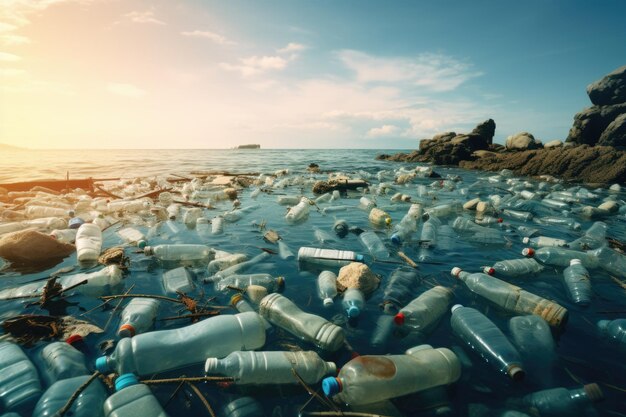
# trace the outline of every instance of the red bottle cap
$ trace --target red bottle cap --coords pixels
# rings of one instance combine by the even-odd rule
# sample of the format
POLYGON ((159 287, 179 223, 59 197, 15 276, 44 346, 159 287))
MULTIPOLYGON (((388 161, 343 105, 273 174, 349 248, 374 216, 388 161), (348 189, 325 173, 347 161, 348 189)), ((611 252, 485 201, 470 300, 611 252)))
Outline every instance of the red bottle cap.
POLYGON ((65 342, 73 346, 74 345, 83 341, 84 340, 83 337, 77 334, 73 334, 66 339, 65 342))
POLYGON ((118 331, 118 335, 122 337, 132 337, 136 334, 136 330, 135 329, 132 325, 129 324, 125 324, 121 326, 120 327, 118 331))
POLYGON ((535 253, 535 250, 532 248, 524 248, 522 251, 522 255, 528 257, 533 257, 535 253))
POLYGON ((399 326, 404 324, 405 320, 405 316, 403 313, 399 313, 394 316, 394 323, 399 326))

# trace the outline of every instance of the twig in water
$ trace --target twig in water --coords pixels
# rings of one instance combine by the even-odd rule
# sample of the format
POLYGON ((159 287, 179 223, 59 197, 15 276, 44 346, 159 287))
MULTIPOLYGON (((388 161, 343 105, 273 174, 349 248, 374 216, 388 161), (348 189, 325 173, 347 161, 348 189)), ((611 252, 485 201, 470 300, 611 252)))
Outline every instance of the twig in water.
MULTIPOLYGON (((180 316, 166 317, 158 320, 162 321, 168 321, 182 319, 191 319, 203 317, 219 315, 221 313, 218 311, 207 311, 209 312, 204 312, 191 314, 180 316)), ((227 308, 231 308, 229 307, 224 307, 227 308)))
POLYGON ((72 395, 65 404, 54 416, 63 417, 67 413, 75 401, 79 396, 89 385, 92 382, 101 375, 99 371, 95 371, 86 382, 81 385, 72 395))
POLYGON ((119 295, 103 296, 99 297, 100 299, 105 300, 109 300, 119 298, 150 298, 162 300, 182 304, 181 300, 163 296, 146 294, 117 294, 119 295))
MULTIPOLYGON (((106 331, 107 328, 116 312, 119 308, 122 302, 123 302, 123 298, 120 298, 117 304, 114 308, 109 317, 102 331, 106 331)), ((134 288, 135 284, 131 284, 133 285, 123 294, 126 295, 134 288)))
POLYGON ((185 381, 181 381, 177 387, 168 399, 163 406, 163 409, 165 409, 177 394, 180 390, 185 384, 185 381))
POLYGON ((310 388, 293 367, 292 372, 299 383, 307 392, 318 400, 321 404, 338 412, 341 412, 338 406, 335 405, 331 400, 324 396, 324 397, 320 396, 317 392, 310 388))
POLYGON ((418 265, 403 252, 402 251, 398 251, 397 253, 399 257, 412 267, 417 269, 418 267, 418 265))
POLYGON ((191 389, 201 401, 211 416, 212 417, 216 417, 216 415, 205 396, 203 395, 197 387, 189 382, 185 382, 185 384, 189 386, 191 389))
POLYGON ((184 377, 164 379, 153 379, 141 380, 141 383, 149 385, 155 385, 175 383, 182 382, 188 382, 192 383, 197 382, 231 382, 235 379, 231 377, 216 377, 212 376, 210 377, 184 377))

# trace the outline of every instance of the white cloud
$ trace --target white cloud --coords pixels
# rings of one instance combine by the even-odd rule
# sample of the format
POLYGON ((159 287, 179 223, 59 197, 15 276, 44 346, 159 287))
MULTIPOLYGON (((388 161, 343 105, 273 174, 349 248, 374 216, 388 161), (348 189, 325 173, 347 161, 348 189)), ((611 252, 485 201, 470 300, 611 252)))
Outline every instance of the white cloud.
POLYGON ((187 31, 181 32, 181 35, 189 37, 205 38, 211 40, 211 41, 220 45, 236 45, 236 43, 230 40, 223 36, 213 32, 207 31, 193 30, 195 31, 187 31))
POLYGON ((396 125, 390 125, 386 124, 381 127, 377 128, 372 128, 367 132, 366 136, 374 138, 387 137, 392 136, 396 136, 400 130, 396 125))
POLYGON ((133 22, 138 23, 147 23, 152 24, 165 25, 166 23, 158 19, 154 16, 154 12, 150 10, 141 12, 139 11, 133 11, 123 15, 133 22))
POLYGON ((287 54, 291 53, 300 52, 308 48, 307 47, 307 46, 302 44, 291 42, 290 42, 283 48, 278 49, 276 53, 283 54, 287 54))
POLYGON ((220 63, 220 68, 229 71, 239 72, 244 77, 248 77, 263 73, 264 72, 272 70, 283 70, 288 65, 288 60, 279 56, 251 56, 251 57, 239 59, 241 64, 220 63))
POLYGON ((9 24, 4 22, 0 22, 0 32, 7 32, 12 31, 18 29, 18 26, 11 24, 9 24))
POLYGON ((22 60, 20 59, 22 58, 18 56, 13 54, 2 52, 0 52, 0 62, 14 62, 22 60))
POLYGON ((403 57, 390 58, 373 56, 359 51, 349 50, 338 51, 339 58, 346 66, 355 71, 358 82, 369 83, 393 83, 402 82, 421 87, 433 91, 452 91, 468 80, 482 74, 473 70, 471 66, 454 58, 441 54, 423 53, 412 59, 403 57))
POLYGON ((107 90, 112 93, 118 95, 134 98, 140 98, 146 95, 146 91, 139 88, 134 85, 125 83, 107 83, 107 90))
POLYGON ((22 75, 26 74, 26 71, 22 69, 10 68, 0 68, 0 77, 6 78, 11 77, 18 77, 22 75))
POLYGON ((20 35, 10 34, 6 34, 0 35, 0 42, 1 40, 4 45, 10 46, 14 46, 28 44, 31 42, 29 38, 20 35))

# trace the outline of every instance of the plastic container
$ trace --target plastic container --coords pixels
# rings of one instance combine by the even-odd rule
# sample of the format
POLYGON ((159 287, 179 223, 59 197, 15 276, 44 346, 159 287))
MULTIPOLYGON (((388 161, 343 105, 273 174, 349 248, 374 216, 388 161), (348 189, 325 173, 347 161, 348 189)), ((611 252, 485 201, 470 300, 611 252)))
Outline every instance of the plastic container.
POLYGON ((333 305, 333 299, 337 294, 337 290, 336 281, 337 277, 336 274, 330 271, 322 271, 319 275, 317 281, 318 286, 318 290, 320 297, 323 301, 323 305, 326 307, 333 305))
POLYGON ((573 241, 568 243, 568 247, 575 250, 579 250, 583 251, 592 249, 596 249, 607 245, 606 236, 607 227, 606 223, 597 221, 585 233, 582 237, 573 241))
POLYGON ((318 228, 314 227, 314 230, 313 230, 315 238, 320 244, 325 244, 332 243, 336 242, 336 240, 332 235, 325 231, 318 228))
POLYGON ((394 226, 390 239, 393 244, 398 245, 410 241, 413 234, 417 231, 419 219, 421 219, 422 213, 421 204, 413 204, 407 213, 398 224, 394 226))
POLYGON ((102 233, 100 228, 96 224, 90 223, 82 224, 77 231, 75 242, 78 263, 93 264, 97 263, 98 258, 100 255, 102 244, 102 233))
POLYGON ((424 222, 420 236, 420 248, 418 257, 421 262, 429 260, 432 255, 430 249, 437 246, 437 233, 438 229, 441 225, 441 221, 435 216, 431 216, 426 222, 424 222))
POLYGON ((423 213, 428 217, 437 217, 442 219, 448 217, 455 215, 459 213, 463 210, 461 202, 457 201, 452 201, 454 202, 439 205, 426 209, 423 213))
POLYGON ((291 384, 297 384, 298 380, 294 374, 294 369, 306 384, 315 384, 328 375, 335 375, 337 371, 335 363, 323 361, 315 351, 303 351, 291 352, 277 351, 245 352, 237 351, 222 359, 214 358, 207 358, 205 365, 205 371, 207 375, 221 375, 234 378, 234 384, 239 385, 291 384))
POLYGON ((546 417, 563 417, 597 415, 593 407, 593 403, 603 400, 604 396, 600 387, 596 384, 592 383, 577 389, 554 388, 536 392, 523 397, 522 402, 527 409, 532 412, 533 416, 546 417))
POLYGON ((364 196, 360 198, 359 203, 359 208, 360 208, 368 212, 369 212, 374 208, 376 207, 376 203, 372 200, 367 197, 364 196))
POLYGON ((347 314, 348 318, 357 318, 361 313, 363 309, 365 304, 365 300, 362 291, 357 288, 347 288, 343 294, 342 305, 347 314))
POLYGON ((295 256, 287 244, 286 244, 282 239, 277 242, 279 251, 279 257, 284 260, 291 260, 295 258, 295 256))
POLYGON ((309 214, 309 208, 310 204, 308 199, 303 196, 298 204, 294 206, 289 208, 289 210, 285 216, 288 223, 294 223, 305 220, 309 214))
MULTIPOLYGON (((96 271, 89 273, 81 273, 60 277, 57 282, 61 284, 64 288, 68 288, 81 282, 86 280, 86 283, 71 290, 84 295, 99 296, 109 294, 115 291, 122 283, 123 274, 121 269, 117 265, 113 264, 96 271)), ((43 287, 45 283, 39 285, 43 287)))
POLYGON ((387 346, 391 338, 396 327, 394 323, 394 316, 383 313, 377 318, 370 337, 370 346, 376 350, 376 352, 387 352, 387 346))
POLYGON ((33 364, 19 346, 13 343, 7 342, 0 342, 0 409, 4 412, 15 412, 25 416, 30 415, 37 401, 42 394, 41 386, 37 370, 33 364))
POLYGON ((125 242, 133 246, 137 246, 140 248, 144 248, 146 245, 146 239, 144 234, 138 230, 131 227, 120 229, 117 233, 125 242))
POLYGON ((305 264, 309 264, 323 266, 334 267, 338 268, 349 264, 353 262, 364 262, 364 256, 351 251, 344 250, 326 249, 307 247, 301 247, 298 252, 298 262, 305 264))
MULTIPOLYGON (((608 273, 621 279, 626 279, 626 257, 619 253, 608 247, 603 247, 587 253, 597 259, 599 266, 608 273)), ((584 262, 583 263, 584 266, 589 267, 584 262)))
MULTIPOLYGON (((58 411, 62 409, 73 393, 91 377, 88 375, 83 375, 57 381, 47 389, 37 403, 34 411, 32 417, 52 417, 56 416, 58 411)), ((106 390, 102 382, 96 379, 90 383, 88 387, 80 393, 66 414, 67 416, 76 417, 102 417, 104 414, 103 405, 108 395, 106 390)))
POLYGON ((191 244, 161 244, 163 245, 151 246, 146 246, 143 253, 147 256, 153 256, 162 261, 200 261, 208 263, 210 261, 214 258, 214 251, 209 247, 205 245, 191 244))
POLYGON ((461 374, 461 366, 455 354, 447 348, 434 349, 428 345, 423 345, 407 350, 404 355, 392 355, 378 356, 374 355, 358 356, 344 365, 336 378, 330 377, 323 379, 322 386, 325 394, 349 406, 355 405, 370 404, 439 386, 451 384, 459 379, 461 374))
POLYGON ((374 259, 386 259, 390 256, 383 242, 379 236, 373 231, 367 231, 359 234, 358 238, 362 245, 370 254, 374 259))
POLYGON ((387 314, 396 314, 400 308, 409 302, 412 298, 415 290, 419 284, 420 279, 416 269, 407 267, 400 267, 392 272, 383 291, 383 299, 381 307, 387 314))
POLYGON ((297 305, 287 298, 277 293, 273 293, 268 295, 261 300, 259 307, 259 314, 275 325, 284 329, 303 340, 314 344, 322 349, 330 351, 335 351, 342 347, 344 342, 345 336, 342 328, 328 321, 322 317, 302 311, 297 305))
POLYGON ((203 209, 198 207, 193 207, 186 209, 182 220, 184 224, 185 224, 189 227, 192 227, 196 225, 197 219, 201 217, 203 214, 203 209))
POLYGON ((189 294, 195 290, 195 286, 193 278, 193 273, 185 267, 178 267, 164 272, 162 276, 163 287, 166 293, 173 295, 180 293, 189 294))
POLYGON ((616 319, 614 320, 601 320, 597 322, 597 326, 600 336, 618 349, 622 354, 626 354, 626 319, 616 319))
POLYGON ((378 208, 375 207, 370 210, 368 218, 371 224, 377 227, 381 228, 391 226, 392 220, 388 213, 378 208))
POLYGON ((454 335, 458 337, 463 343, 469 347, 488 363, 498 371, 507 375, 512 379, 516 381, 522 380, 525 375, 520 354, 495 324, 484 315, 475 309, 458 305, 454 305, 452 309, 451 325, 454 335))
POLYGON ((208 239, 211 234, 211 225, 209 219, 205 217, 200 217, 196 219, 195 228, 196 231, 199 236, 204 239, 208 239))
POLYGON ((58 381, 61 380, 78 376, 87 375, 89 371, 86 366, 85 357, 83 353, 75 348, 70 344, 66 342, 52 342, 44 347, 41 352, 41 359, 42 365, 40 368, 40 374, 45 385, 49 386, 58 381))
POLYGON ((112 355, 98 358, 96 362, 96 368, 103 373, 115 370, 119 374, 131 372, 141 376, 175 369, 205 361, 207 357, 224 357, 233 351, 257 349, 263 346, 265 342, 265 325, 257 313, 247 312, 233 315, 225 315, 215 316, 185 327, 169 330, 154 331, 137 335, 132 338, 124 338, 119 341, 112 355))
POLYGON ((251 285, 257 285, 266 288, 268 292, 279 292, 283 290, 285 283, 284 277, 275 277, 269 274, 262 273, 260 274, 251 274, 233 275, 219 280, 216 284, 216 291, 225 291, 229 290, 229 287, 241 289, 243 290, 251 285))
POLYGON ((220 271, 248 260, 248 257, 244 254, 236 253, 238 254, 230 254, 226 256, 218 258, 217 257, 208 264, 207 269, 208 274, 214 274, 220 271))
POLYGON ((164 410, 148 386, 140 383, 134 374, 122 374, 116 379, 115 383, 116 393, 110 396, 105 402, 103 408, 105 417, 168 417, 168 415, 164 410))
POLYGON ((489 275, 495 275, 506 278, 529 278, 538 274, 545 268, 532 258, 523 258, 519 259, 505 260, 496 262, 492 267, 485 267, 484 272, 489 275))
POLYGON ((344 220, 339 220, 335 221, 332 228, 336 235, 340 238, 345 238, 349 232, 349 227, 348 223, 344 220))
POLYGON ((552 266, 567 267, 572 259, 579 259, 586 268, 593 269, 598 266, 598 260, 594 254, 589 252, 582 252, 559 247, 543 247, 536 250, 532 248, 524 248, 521 254, 527 257, 533 257, 543 264, 552 266))
POLYGON ((583 306, 587 306, 590 304, 592 296, 592 289, 589 277, 589 273, 578 259, 572 259, 569 266, 563 272, 564 283, 569 297, 574 303, 583 306))
POLYGON ((26 207, 25 212, 26 216, 30 218, 55 217, 68 217, 68 210, 62 208, 43 206, 33 205, 26 207))
POLYGON ((246 261, 238 263, 229 267, 218 272, 212 277, 207 281, 218 281, 224 278, 241 273, 262 262, 270 258, 272 256, 266 252, 261 252, 261 253, 246 261))
POLYGON ((550 247, 568 247, 568 243, 566 240, 544 236, 536 236, 534 237, 524 237, 522 240, 523 243, 528 246, 533 248, 550 247))
POLYGON ((453 295, 452 291, 446 287, 436 286, 423 293, 401 309, 394 317, 394 322, 400 326, 404 326, 423 333, 430 331, 439 321, 446 312, 452 299, 453 295))
POLYGON ((554 327, 558 327, 562 326, 567 322, 568 312, 565 308, 554 302, 548 300, 526 291, 521 288, 491 276, 481 273, 471 273, 463 271, 456 266, 451 272, 453 276, 464 282, 468 289, 475 294, 484 298, 505 311, 514 314, 535 314, 541 317, 554 327))
POLYGON ((150 331, 154 326, 159 307, 159 300, 148 298, 133 298, 122 311, 120 325, 117 334, 118 338, 128 337, 132 337, 136 335, 150 331))

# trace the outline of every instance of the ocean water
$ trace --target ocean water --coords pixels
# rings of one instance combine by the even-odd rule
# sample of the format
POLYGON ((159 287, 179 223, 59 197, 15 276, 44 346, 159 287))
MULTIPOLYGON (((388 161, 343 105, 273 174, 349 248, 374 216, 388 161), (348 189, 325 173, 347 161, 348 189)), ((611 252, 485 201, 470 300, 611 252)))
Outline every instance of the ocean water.
MULTIPOLYGON (((301 245, 352 250, 368 255, 354 234, 325 244, 316 241, 313 229, 318 228, 334 235, 330 227, 338 219, 344 219, 352 226, 374 231, 368 220, 368 213, 357 207, 363 190, 349 192, 340 199, 320 206, 347 205, 348 210, 326 215, 313 208, 307 220, 297 224, 288 224, 283 217, 287 208, 276 203, 280 195, 304 195, 312 198, 311 183, 327 177, 326 171, 341 172, 368 180, 373 187, 384 181, 389 187, 386 192, 369 194, 397 223, 408 210, 408 203, 391 203, 390 196, 399 191, 428 207, 453 201, 465 201, 478 196, 484 199, 493 194, 505 197, 511 194, 506 178, 488 180, 496 174, 434 166, 441 179, 417 178, 405 185, 393 184, 396 169, 415 169, 417 164, 376 161, 375 155, 397 151, 367 150, 66 150, 3 153, 0 163, 0 183, 45 178, 63 178, 68 171, 70 178, 144 178, 176 176, 191 177, 194 171, 226 171, 242 173, 271 174, 286 168, 290 173, 274 180, 274 185, 286 177, 288 184, 285 188, 268 187, 254 200, 249 196, 255 186, 239 191, 242 207, 260 205, 239 221, 226 224, 224 234, 206 239, 178 220, 178 233, 161 230, 150 217, 132 216, 133 225, 149 236, 149 245, 169 243, 203 243, 220 250, 256 255, 267 249, 278 251, 277 246, 263 240, 259 224, 276 231, 295 254, 301 245), (324 172, 310 175, 305 167, 316 162, 324 172), (418 186, 426 186, 429 195, 418 197, 418 186)), ((556 349, 552 357, 526 358, 526 379, 515 383, 496 371, 472 352, 464 350, 472 365, 464 369, 462 379, 446 392, 454 416, 497 416, 510 407, 510 401, 535 391, 557 387, 578 388, 593 381, 599 383, 607 399, 595 407, 599 415, 617 416, 626 414, 626 362, 623 355, 599 337, 594 325, 598 320, 626 318, 626 290, 618 286, 602 268, 590 271, 595 298, 589 308, 578 307, 569 301, 562 279, 562 269, 547 267, 539 276, 510 281, 526 290, 557 302, 569 310, 569 321, 563 332, 553 333, 556 349)), ((317 293, 316 280, 318 272, 301 268, 295 260, 286 261, 275 255, 249 272, 266 272, 286 279, 284 294, 304 310, 324 317, 343 327, 350 347, 334 353, 320 352, 325 359, 335 361, 339 368, 355 354, 400 354, 410 347, 425 343, 438 347, 461 349, 461 342, 452 335, 448 313, 430 335, 392 334, 384 348, 375 348, 370 344, 387 280, 395 269, 405 265, 389 239, 389 231, 375 229, 390 251, 390 258, 382 261, 366 256, 366 262, 381 279, 381 285, 366 302, 365 308, 357 322, 348 322, 338 297, 331 308, 324 308, 317 293)), ((420 285, 415 290, 414 297, 437 284, 453 289, 454 302, 476 308, 485 313, 507 336, 509 316, 471 294, 465 286, 450 276, 450 270, 456 266, 468 271, 477 271, 499 260, 521 258, 522 238, 514 229, 521 225, 537 228, 541 234, 570 241, 580 237, 593 222, 568 213, 546 209, 535 216, 570 217, 582 225, 579 231, 560 226, 506 219, 509 229, 502 229, 505 239, 499 244, 472 243, 456 236, 443 247, 434 249, 428 262, 419 264, 420 285)), ((229 400, 244 395, 253 396, 262 403, 266 416, 295 416, 300 412, 329 410, 314 399, 308 403, 309 396, 301 386, 226 387, 201 383, 199 387, 217 413, 229 400)), ((110 321, 103 334, 92 334, 86 340, 89 347, 88 362, 92 366, 103 342, 114 339, 120 317, 110 310, 95 309, 102 301, 92 297, 72 296, 65 311, 54 313, 79 316, 103 328, 110 321)), ((125 290, 134 285, 132 293, 165 294, 161 281, 164 271, 178 265, 163 265, 129 247, 125 251, 132 261, 124 283, 125 290)), ((170 399, 178 384, 156 387, 154 391, 171 416, 204 415, 203 406, 188 389, 183 389, 170 399)), ((46 270, 25 272, 6 266, 0 273, 0 290, 45 278, 61 267, 77 267, 76 255, 46 270)), ((409 396, 394 401, 405 416, 434 416, 436 402, 420 396, 409 396)), ((197 288, 191 295, 198 298, 216 297, 210 304, 226 306, 232 293, 220 293, 210 284, 201 284, 208 274, 204 268, 193 265, 197 288)), ((264 350, 316 349, 278 328, 268 333, 264 350)), ((0 320, 24 313, 43 314, 49 313, 20 301, 0 301, 0 320)), ((622 214, 605 218, 609 237, 626 240, 626 225, 622 214)), ((105 230, 103 248, 119 245, 121 240, 115 233, 125 222, 105 230)), ((166 373, 167 377, 202 375, 202 365, 166 373)), ((404 244, 401 249, 411 258, 417 260, 421 252, 417 241, 404 244)), ((163 304, 158 319, 180 315, 180 306, 163 304)), ((232 208, 231 202, 218 202, 215 210, 205 210, 206 217, 211 218, 232 208)), ((157 320, 156 330, 171 329, 185 325, 178 320, 157 320)), ((596 205, 609 194, 622 204, 625 195, 598 188, 596 205)), ((530 188, 540 185, 536 180, 522 179, 518 183, 530 188)), ((35 359, 40 345, 26 350, 35 359)), ((579 186, 563 183, 563 189, 579 186)), ((455 217, 448 217, 442 223, 451 222, 455 217)), ((221 314, 232 314, 235 310, 226 310, 221 314)), ((322 392, 319 384, 311 386, 322 392)))

